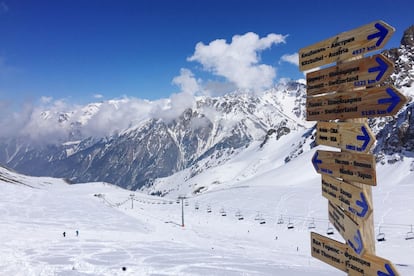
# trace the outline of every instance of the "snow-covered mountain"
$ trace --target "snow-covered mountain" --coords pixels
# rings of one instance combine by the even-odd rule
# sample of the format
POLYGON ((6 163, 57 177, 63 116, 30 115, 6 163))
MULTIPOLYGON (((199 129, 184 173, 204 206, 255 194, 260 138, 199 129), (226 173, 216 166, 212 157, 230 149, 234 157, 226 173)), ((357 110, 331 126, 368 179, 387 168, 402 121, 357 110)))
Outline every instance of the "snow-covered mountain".
MULTIPOLYGON (((211 168, 225 164, 244 152, 246 148, 255 143, 259 143, 258 149, 266 150, 266 143, 271 139, 282 140, 283 137, 297 137, 294 141, 286 146, 283 165, 314 147, 313 139, 315 133, 314 122, 305 122, 305 85, 299 82, 283 81, 272 89, 260 94, 250 94, 238 92, 220 97, 199 96, 192 99, 191 104, 178 113, 168 101, 162 104, 153 102, 139 103, 130 99, 112 100, 63 111, 58 108, 50 110, 40 110, 32 114, 28 129, 19 136, 0 139, 0 163, 23 173, 40 176, 44 175, 65 178, 73 182, 106 181, 132 190, 143 189, 159 194, 164 194, 173 188, 153 186, 154 182, 160 183, 167 177, 177 173, 186 181, 211 168), (42 132, 36 133, 37 126, 42 126, 42 132), (54 140, 49 143, 48 138, 54 136, 54 140), (111 114, 108 110, 115 110, 111 114)), ((392 49, 385 52, 395 63, 395 71, 389 81, 396 85, 410 100, 396 117, 377 118, 370 120, 370 125, 377 137, 377 143, 374 150, 381 163, 394 163, 402 159, 413 155, 414 145, 414 120, 413 109, 414 55, 413 26, 405 32, 399 49, 392 49)))
MULTIPOLYGON (((167 176, 196 164, 198 162, 212 156, 224 161, 254 141, 263 141, 268 133, 274 133, 278 138, 305 127, 304 117, 305 93, 304 84, 286 81, 271 90, 259 95, 235 93, 220 97, 197 97, 194 106, 186 109, 179 116, 172 118, 159 118, 155 116, 131 123, 128 128, 101 139, 93 138, 82 139, 85 126, 94 119, 94 115, 99 113, 101 106, 97 104, 91 104, 76 111, 61 113, 41 112, 42 119, 69 129, 67 138, 59 143, 31 143, 21 137, 2 141, 0 145, 0 162, 21 172, 32 175, 45 175, 67 178, 74 182, 105 181, 135 190, 145 185, 149 186, 154 179, 167 176), (70 120, 80 113, 76 122, 70 120)), ((123 98, 122 102, 111 101, 111 104, 123 105, 127 100, 123 98)))

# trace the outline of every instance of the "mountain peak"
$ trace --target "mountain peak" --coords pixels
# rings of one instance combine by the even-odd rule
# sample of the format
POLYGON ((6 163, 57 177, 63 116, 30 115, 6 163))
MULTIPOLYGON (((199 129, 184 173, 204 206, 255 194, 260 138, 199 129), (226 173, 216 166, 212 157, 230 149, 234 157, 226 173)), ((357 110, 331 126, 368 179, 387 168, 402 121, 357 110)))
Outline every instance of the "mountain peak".
POLYGON ((408 46, 414 46, 414 25, 411 26, 405 30, 403 36, 401 40, 401 45, 408 46))

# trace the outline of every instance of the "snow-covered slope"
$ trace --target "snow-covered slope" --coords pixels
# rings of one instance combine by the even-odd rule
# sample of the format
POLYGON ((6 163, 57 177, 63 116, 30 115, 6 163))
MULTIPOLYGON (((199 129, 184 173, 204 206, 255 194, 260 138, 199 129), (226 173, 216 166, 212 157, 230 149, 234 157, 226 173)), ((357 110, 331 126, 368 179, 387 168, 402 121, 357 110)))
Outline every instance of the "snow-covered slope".
MULTIPOLYGON (((253 144, 225 166, 217 167, 214 172, 202 172, 192 179, 199 185, 205 184, 206 188, 202 193, 192 194, 193 188, 178 179, 168 179, 177 188, 164 198, 135 193, 133 202, 129 191, 105 183, 95 183, 68 185, 64 181, 48 178, 34 178, 21 176, 0 167, 0 183, 2 190, 0 240, 2 247, 0 254, 0 274, 9 275, 302 275, 343 275, 339 271, 315 259, 310 256, 310 223, 315 222, 315 231, 324 235, 328 227, 327 200, 322 197, 320 176, 315 173, 311 161, 313 150, 307 152, 281 167, 280 162, 292 140, 271 140, 260 149, 258 144, 253 144), (185 227, 181 227, 181 205, 176 203, 175 195, 186 193, 189 198, 185 200, 184 211, 185 227), (289 222, 294 225, 293 229, 286 228, 289 222), (79 236, 74 235, 76 230, 80 232, 79 236)), ((378 165, 378 186, 374 188, 374 213, 376 234, 380 230, 386 234, 386 241, 376 243, 377 255, 391 260, 402 275, 412 275, 414 271, 414 240, 405 240, 405 236, 413 223, 414 213, 412 181, 414 173, 410 165, 414 158, 405 158, 404 161, 393 164, 378 165)), ((332 237, 341 241, 340 234, 336 233, 332 237)))

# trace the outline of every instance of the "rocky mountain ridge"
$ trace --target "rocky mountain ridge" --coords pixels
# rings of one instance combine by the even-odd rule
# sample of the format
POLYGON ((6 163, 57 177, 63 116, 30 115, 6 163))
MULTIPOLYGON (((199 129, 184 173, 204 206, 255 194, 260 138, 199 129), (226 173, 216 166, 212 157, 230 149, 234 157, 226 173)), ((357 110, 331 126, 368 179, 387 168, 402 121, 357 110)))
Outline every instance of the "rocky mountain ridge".
MULTIPOLYGON (((0 163, 26 174, 37 176, 50 176, 66 178, 74 182, 106 181, 133 190, 145 187, 149 189, 156 179, 163 178, 187 169, 184 180, 195 176, 208 169, 225 163, 254 142, 259 142, 258 149, 265 150, 269 139, 278 140, 282 137, 301 132, 300 139, 293 140, 284 162, 286 163, 315 146, 314 139, 316 132, 314 126, 315 122, 306 122, 305 117, 306 88, 304 84, 291 81, 283 81, 272 89, 261 94, 234 93, 219 97, 196 97, 193 105, 176 116, 169 116, 168 119, 155 116, 141 117, 130 114, 127 119, 128 127, 117 129, 111 135, 89 136, 86 126, 95 120, 97 114, 109 106, 120 109, 123 104, 128 104, 129 99, 114 100, 103 103, 93 103, 75 110, 65 112, 45 110, 38 115, 42 122, 48 122, 55 128, 67 130, 58 143, 34 143, 24 137, 0 138, 0 163)), ((385 51, 383 53, 395 62, 395 70, 389 80, 411 100, 395 117, 374 118, 368 121, 376 136, 377 142, 373 150, 379 163, 395 163, 407 156, 414 156, 414 86, 414 25, 405 32, 399 48, 385 51)), ((112 121, 108 118, 108 128, 114 127, 112 121)))
MULTIPOLYGON (((270 128, 274 129, 279 137, 299 129, 304 129, 305 90, 303 84, 286 82, 260 95, 236 93, 214 98, 210 97, 198 97, 195 106, 187 109, 178 117, 171 120, 152 118, 133 124, 129 128, 104 138, 80 138, 83 124, 99 110, 100 104, 92 104, 82 109, 87 111, 80 121, 70 124, 71 130, 66 140, 59 144, 38 145, 29 143, 20 137, 0 142, 0 162, 23 173, 37 176, 44 175, 66 178, 74 182, 106 181, 132 190, 151 185, 154 179, 167 176, 193 165, 199 161, 211 157, 222 160, 228 159, 236 152, 256 140, 263 140, 270 128)), ((54 118, 58 124, 66 125, 73 112, 54 114, 42 112, 43 120, 54 118)))

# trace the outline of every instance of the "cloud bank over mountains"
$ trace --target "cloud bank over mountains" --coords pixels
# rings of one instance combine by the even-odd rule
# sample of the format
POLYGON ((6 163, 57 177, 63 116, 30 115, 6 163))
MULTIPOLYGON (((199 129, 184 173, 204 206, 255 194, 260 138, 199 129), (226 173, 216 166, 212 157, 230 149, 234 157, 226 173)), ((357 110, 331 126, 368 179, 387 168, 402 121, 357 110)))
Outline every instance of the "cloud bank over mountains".
MULTIPOLYGON (((178 87, 179 91, 166 98, 152 101, 128 97, 103 101, 101 93, 95 93, 94 98, 101 102, 82 106, 72 103, 66 99, 55 99, 50 96, 45 96, 35 102, 27 102, 18 111, 7 108, 7 104, 0 101, 0 106, 4 107, 0 113, 0 126, 1 130, 0 137, 25 137, 38 142, 59 142, 66 139, 75 126, 80 126, 82 136, 103 137, 116 133, 151 118, 170 120, 180 115, 185 109, 194 107, 196 100, 195 96, 208 95, 222 95, 236 90, 246 92, 261 92, 273 86, 276 78, 276 68, 270 65, 261 63, 261 53, 279 44, 286 43, 287 35, 276 34, 272 33, 264 37, 252 32, 241 35, 234 35, 229 43, 224 39, 216 39, 207 44, 200 42, 195 46, 194 52, 186 61, 199 63, 203 72, 224 79, 223 83, 198 78, 190 69, 181 68, 179 75, 173 78, 172 83, 178 87)), ((283 55, 280 60, 293 63, 298 54, 283 55)), ((2 63, 0 58, 0 69, 2 63)))

